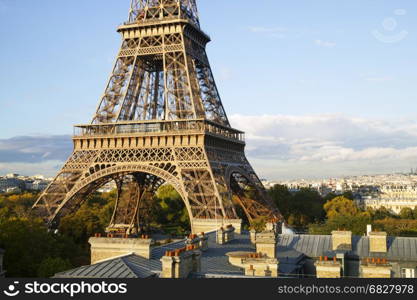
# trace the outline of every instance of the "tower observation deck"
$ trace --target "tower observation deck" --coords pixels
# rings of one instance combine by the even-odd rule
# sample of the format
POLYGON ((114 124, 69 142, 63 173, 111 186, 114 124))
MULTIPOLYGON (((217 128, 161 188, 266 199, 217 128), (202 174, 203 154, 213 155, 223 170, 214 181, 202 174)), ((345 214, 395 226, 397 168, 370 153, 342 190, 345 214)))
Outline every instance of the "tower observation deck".
POLYGON ((49 187, 42 193, 32 209, 52 227, 56 227, 60 218, 77 210, 91 193, 111 181, 116 182, 118 195, 109 230, 119 230, 129 234, 142 231, 146 224, 149 210, 154 204, 154 195, 160 186, 166 183, 172 185, 180 195, 187 209, 193 232, 221 225, 224 220, 239 220, 238 211, 242 211, 249 221, 261 216, 278 221, 281 215, 246 158, 244 133, 231 127, 216 85, 206 52, 206 46, 210 39, 201 29, 195 0, 132 0, 128 20, 118 28, 122 41, 113 70, 90 123, 76 126, 73 137, 74 151, 49 187))

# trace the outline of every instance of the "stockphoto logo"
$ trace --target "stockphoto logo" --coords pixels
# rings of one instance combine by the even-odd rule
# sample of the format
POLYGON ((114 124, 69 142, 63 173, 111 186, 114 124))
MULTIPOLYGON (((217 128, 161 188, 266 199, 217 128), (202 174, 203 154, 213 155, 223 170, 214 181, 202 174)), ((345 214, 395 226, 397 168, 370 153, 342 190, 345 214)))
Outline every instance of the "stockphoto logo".
POLYGON ((89 283, 85 282, 77 283, 40 283, 36 281, 34 282, 27 283, 20 287, 18 281, 13 282, 15 283, 9 285, 3 292, 6 296, 10 297, 14 297, 22 293, 27 295, 36 294, 57 294, 68 295, 71 297, 81 294, 127 294, 127 284, 125 283, 115 284, 117 283, 108 283, 104 282, 98 283, 89 283))
POLYGON ((5 295, 9 296, 10 297, 14 297, 21 293, 20 292, 18 289, 19 282, 17 281, 13 282, 15 283, 9 285, 6 290, 3 291, 5 295))

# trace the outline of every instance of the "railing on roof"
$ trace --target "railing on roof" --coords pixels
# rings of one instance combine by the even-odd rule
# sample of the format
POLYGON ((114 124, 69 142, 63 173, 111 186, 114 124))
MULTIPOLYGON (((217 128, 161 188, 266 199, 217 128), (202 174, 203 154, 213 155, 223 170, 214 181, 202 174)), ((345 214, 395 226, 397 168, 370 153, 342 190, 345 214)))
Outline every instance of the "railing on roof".
POLYGON ((123 135, 133 135, 174 134, 178 133, 183 134, 191 133, 192 134, 199 134, 206 133, 232 140, 243 142, 245 141, 245 137, 244 133, 235 129, 223 126, 211 121, 200 119, 195 120, 162 121, 123 122, 99 124, 77 125, 74 128, 74 137, 82 137, 105 136, 114 135, 118 136, 123 135))
POLYGON ((198 13, 195 8, 191 8, 189 5, 185 5, 181 2, 178 6, 178 3, 173 3, 166 5, 162 5, 159 1, 155 1, 155 3, 150 3, 145 7, 140 8, 132 9, 130 13, 129 20, 124 24, 127 25, 139 23, 149 24, 156 21, 159 22, 162 20, 176 20, 180 19, 189 21, 192 24, 198 28, 200 28, 200 25, 198 13))

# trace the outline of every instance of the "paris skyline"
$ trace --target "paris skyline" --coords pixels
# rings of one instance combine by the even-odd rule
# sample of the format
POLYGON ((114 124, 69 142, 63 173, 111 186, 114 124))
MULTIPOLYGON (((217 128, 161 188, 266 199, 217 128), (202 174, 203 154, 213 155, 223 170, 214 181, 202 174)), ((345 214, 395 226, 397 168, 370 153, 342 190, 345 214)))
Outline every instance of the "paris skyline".
MULTIPOLYGON (((261 177, 273 179, 324 177, 407 170, 417 164, 416 95, 416 4, 411 1, 401 1, 394 3, 387 1, 353 1, 337 5, 327 1, 315 1, 315 5, 301 1, 305 8, 282 1, 261 1, 255 9, 248 1, 239 1, 241 7, 235 8, 232 1, 204 1, 199 2, 204 30, 214 37, 208 51, 224 105, 234 127, 247 132, 247 151, 249 158, 261 177), (213 7, 224 7, 216 15, 213 7)), ((0 60, 2 85, 7 86, 0 97, 3 130, 0 131, 0 173, 16 172, 20 173, 54 175, 72 149, 70 137, 73 125, 90 122, 98 100, 102 94, 120 39, 114 28, 126 19, 125 2, 107 0, 105 5, 96 0, 63 4, 47 0, 37 3, 0 0, 0 21, 3 40, 0 60), (98 8, 102 15, 92 12, 98 8)))

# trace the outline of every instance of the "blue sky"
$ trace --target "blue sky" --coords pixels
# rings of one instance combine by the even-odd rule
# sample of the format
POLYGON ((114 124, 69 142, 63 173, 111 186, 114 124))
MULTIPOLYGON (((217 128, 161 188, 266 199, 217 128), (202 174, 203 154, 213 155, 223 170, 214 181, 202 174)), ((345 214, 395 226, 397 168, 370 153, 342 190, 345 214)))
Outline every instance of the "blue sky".
MULTIPOLYGON (((202 28, 214 39, 207 49, 226 110, 234 126, 248 131, 248 153, 262 177, 279 178, 335 176, 362 173, 374 173, 408 169, 417 165, 417 155, 412 154, 417 146, 416 120, 417 114, 417 2, 413 0, 352 0, 348 1, 322 0, 299 0, 295 1, 269 0, 199 0, 202 28), (256 121, 256 126, 248 126, 248 120, 256 121)), ((98 0, 76 1, 48 0, 0 0, 0 79, 2 90, 0 94, 0 174, 12 170, 31 173, 43 172, 53 174, 70 150, 62 151, 62 155, 45 155, 49 152, 54 153, 63 147, 55 147, 50 151, 28 144, 24 153, 44 158, 29 163, 19 155, 14 158, 9 152, 21 152, 23 145, 15 146, 16 136, 50 137, 52 146, 55 136, 72 134, 72 124, 89 123, 104 88, 121 40, 114 29, 127 18, 129 0, 98 0)))

